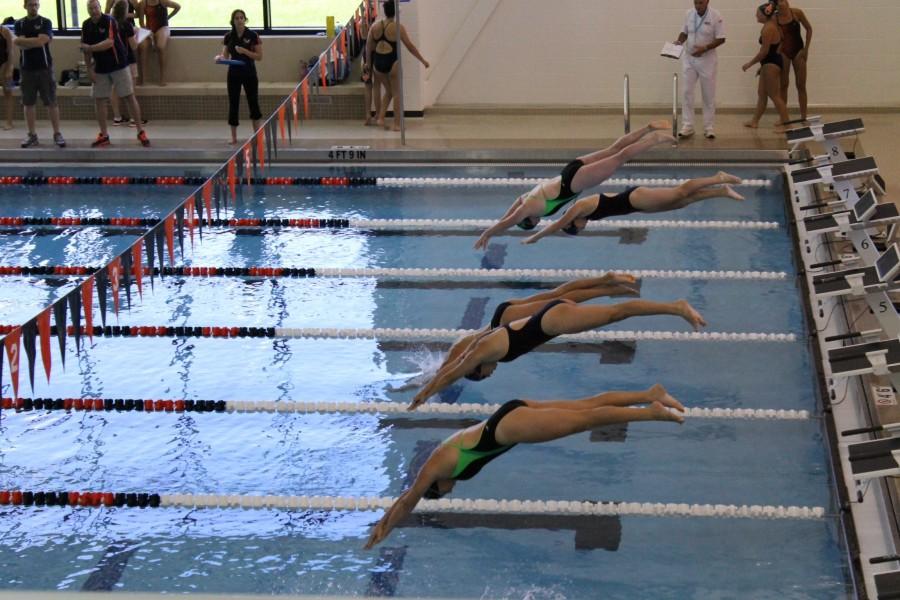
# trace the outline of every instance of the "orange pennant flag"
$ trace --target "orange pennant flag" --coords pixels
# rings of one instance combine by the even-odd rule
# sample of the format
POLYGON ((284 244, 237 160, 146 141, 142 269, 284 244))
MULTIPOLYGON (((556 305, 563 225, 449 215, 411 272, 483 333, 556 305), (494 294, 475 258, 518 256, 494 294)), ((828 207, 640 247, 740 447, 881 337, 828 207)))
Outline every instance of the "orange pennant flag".
POLYGON ((185 204, 187 216, 187 221, 192 249, 194 244, 195 210, 195 196, 192 194, 185 204))
POLYGON ((236 160, 233 155, 229 160, 227 166, 227 179, 231 196, 233 201, 236 201, 236 160))
POLYGON ((40 350, 48 384, 50 380, 51 368, 51 326, 50 322, 51 314, 51 309, 47 308, 37 316, 37 323, 40 339, 40 350))
POLYGON ((13 387, 14 399, 18 398, 19 369, 20 357, 20 344, 21 328, 16 328, 5 336, 4 343, 9 364, 10 370, 10 377, 13 387))
MULTIPOLYGON (((299 126, 298 98, 298 93, 297 89, 294 89, 290 96, 292 105, 293 121, 294 127, 296 130, 299 126)), ((306 81, 304 78, 304 85, 306 81)))
POLYGON ((285 142, 287 141, 286 124, 286 105, 282 104, 278 110, 278 119, 279 129, 281 140, 285 142))
POLYGON ((341 54, 346 56, 347 52, 347 31, 348 30, 344 29, 341 31, 340 38, 341 54))
POLYGON ((174 223, 175 219, 174 215, 169 215, 164 222, 164 227, 167 245, 168 247, 168 252, 170 267, 174 267, 174 223))
POLYGON ((303 98, 303 109, 304 117, 307 121, 310 119, 309 98, 309 86, 308 79, 304 79, 301 87, 303 98))
POLYGON ((265 171, 265 127, 264 127, 257 131, 256 137, 257 155, 257 160, 261 170, 265 171))
POLYGON ((323 88, 327 88, 327 68, 326 64, 327 58, 327 52, 320 55, 318 63, 321 84, 323 88))
POLYGON ((119 294, 121 271, 121 259, 117 256, 108 266, 108 276, 112 288, 113 296, 114 312, 118 317, 119 303, 119 294))
POLYGON ((93 287, 95 282, 95 277, 91 276, 81 285, 82 301, 82 306, 85 318, 85 325, 89 337, 93 342, 92 302, 93 287))
POLYGON ((203 201, 206 209, 208 224, 211 224, 212 220, 212 180, 208 180, 203 184, 202 191, 203 201))
POLYGON ((133 274, 136 282, 139 295, 142 299, 142 281, 143 271, 142 256, 143 244, 142 240, 138 240, 132 247, 132 262, 133 274))

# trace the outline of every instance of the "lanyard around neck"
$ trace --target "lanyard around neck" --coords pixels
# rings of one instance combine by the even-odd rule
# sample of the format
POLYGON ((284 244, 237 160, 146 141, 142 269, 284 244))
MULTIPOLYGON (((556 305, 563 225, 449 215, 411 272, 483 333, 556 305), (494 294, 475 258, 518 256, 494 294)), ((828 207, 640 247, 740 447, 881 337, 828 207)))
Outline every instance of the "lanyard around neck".
POLYGON ((699 30, 702 26, 706 19, 709 14, 709 10, 708 8, 698 23, 697 18, 701 16, 695 11, 695 18, 694 20, 695 24, 693 32, 695 36, 699 30))

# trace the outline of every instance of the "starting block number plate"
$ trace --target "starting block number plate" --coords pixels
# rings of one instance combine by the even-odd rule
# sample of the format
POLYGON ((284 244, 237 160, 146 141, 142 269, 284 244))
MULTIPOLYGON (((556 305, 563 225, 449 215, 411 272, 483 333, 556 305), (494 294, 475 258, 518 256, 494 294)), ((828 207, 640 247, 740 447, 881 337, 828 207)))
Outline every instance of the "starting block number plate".
POLYGON ((872 386, 872 392, 875 399, 875 404, 879 406, 893 406, 897 405, 896 396, 891 386, 872 386))

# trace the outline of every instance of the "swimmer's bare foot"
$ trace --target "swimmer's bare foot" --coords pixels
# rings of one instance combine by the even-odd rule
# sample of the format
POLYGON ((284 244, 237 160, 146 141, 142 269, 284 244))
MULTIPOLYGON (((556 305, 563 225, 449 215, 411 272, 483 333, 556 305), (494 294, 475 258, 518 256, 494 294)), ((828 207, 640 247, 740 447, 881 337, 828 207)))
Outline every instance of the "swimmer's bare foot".
POLYGON ((726 184, 722 187, 726 197, 739 201, 745 200, 745 197, 735 191, 731 186, 726 184))
POLYGON ((653 402, 649 408, 654 420, 661 421, 672 421, 680 424, 684 422, 684 418, 680 415, 667 409, 661 402, 653 402))
POLYGON ((364 126, 372 126, 375 124, 371 118, 367 118, 364 122, 364 126))
POLYGON ((385 125, 385 123, 383 119, 378 119, 377 121, 376 119, 375 126, 378 127, 384 127, 385 125))
POLYGON ((685 300, 680 300, 676 302, 678 309, 678 314, 684 318, 696 330, 707 324, 701 315, 685 300))
POLYGON ((744 121, 743 126, 749 128, 754 129, 758 128, 758 121, 751 120, 746 122, 745 123, 744 121))
POLYGON ((392 130, 396 132, 397 132, 401 131, 401 127, 399 123, 397 122, 396 121, 393 125, 392 130))
POLYGON ((233 139, 229 141, 228 140, 228 145, 233 146, 237 145, 239 143, 237 139, 233 139))
POLYGON ((3 125, 3 130, 12 130, 13 128, 13 124, 11 123, 7 123, 3 125))
POLYGON ((649 122, 648 127, 652 130, 672 130, 672 125, 670 121, 663 119, 656 120, 649 122))
POLYGON ((677 139, 670 134, 666 133, 661 130, 655 130, 651 135, 654 144, 660 144, 668 142, 677 145, 677 139))
POLYGON ((742 178, 736 176, 723 171, 719 171, 716 175, 719 180, 719 182, 727 184, 733 184, 737 185, 742 183, 742 178))
POLYGON ((648 390, 649 402, 660 402, 663 406, 674 409, 681 412, 685 412, 685 407, 676 399, 670 395, 667 391, 661 384, 657 383, 648 390))

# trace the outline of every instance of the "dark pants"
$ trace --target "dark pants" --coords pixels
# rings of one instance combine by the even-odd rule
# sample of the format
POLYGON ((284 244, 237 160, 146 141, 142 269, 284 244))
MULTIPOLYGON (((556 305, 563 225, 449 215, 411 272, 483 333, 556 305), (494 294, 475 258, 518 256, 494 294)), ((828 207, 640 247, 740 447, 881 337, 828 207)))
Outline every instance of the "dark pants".
POLYGON ((255 70, 244 67, 229 67, 227 79, 227 85, 229 101, 229 109, 228 124, 235 127, 239 126, 238 114, 240 102, 241 87, 244 87, 252 121, 261 119, 258 97, 258 79, 255 70))

